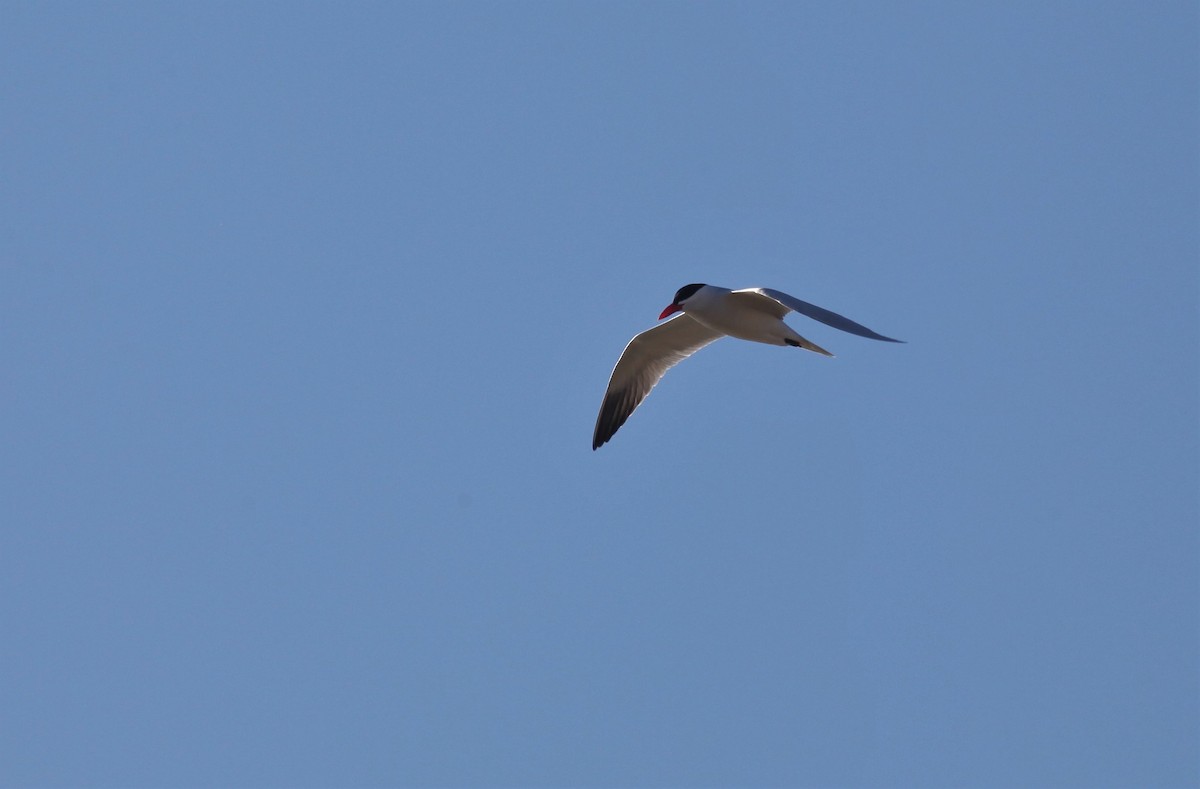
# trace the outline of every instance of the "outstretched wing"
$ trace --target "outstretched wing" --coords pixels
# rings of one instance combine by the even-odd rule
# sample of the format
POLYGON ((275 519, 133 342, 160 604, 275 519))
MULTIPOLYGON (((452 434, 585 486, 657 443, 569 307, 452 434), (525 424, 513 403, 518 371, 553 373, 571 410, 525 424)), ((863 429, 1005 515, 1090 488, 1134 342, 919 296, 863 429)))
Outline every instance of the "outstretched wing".
POLYGON ((803 301, 777 290, 766 288, 752 288, 734 291, 733 294, 756 294, 786 308, 843 331, 867 338, 884 341, 902 343, 903 341, 881 335, 854 321, 831 311, 803 301))
POLYGON ((596 423, 593 440, 593 451, 609 441, 612 437, 670 368, 710 343, 724 335, 701 324, 685 313, 635 336, 627 345, 613 371, 596 423))

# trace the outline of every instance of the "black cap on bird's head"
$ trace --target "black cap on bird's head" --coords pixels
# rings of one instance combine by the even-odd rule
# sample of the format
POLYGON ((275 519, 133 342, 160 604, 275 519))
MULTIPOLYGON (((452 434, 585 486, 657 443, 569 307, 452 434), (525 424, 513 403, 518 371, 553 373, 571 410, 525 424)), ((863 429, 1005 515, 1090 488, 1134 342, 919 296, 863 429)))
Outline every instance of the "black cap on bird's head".
POLYGON ((682 287, 676 292, 672 304, 665 308, 661 314, 659 319, 661 320, 672 314, 681 310, 683 302, 690 298, 698 291, 706 285, 703 284, 690 284, 682 287))

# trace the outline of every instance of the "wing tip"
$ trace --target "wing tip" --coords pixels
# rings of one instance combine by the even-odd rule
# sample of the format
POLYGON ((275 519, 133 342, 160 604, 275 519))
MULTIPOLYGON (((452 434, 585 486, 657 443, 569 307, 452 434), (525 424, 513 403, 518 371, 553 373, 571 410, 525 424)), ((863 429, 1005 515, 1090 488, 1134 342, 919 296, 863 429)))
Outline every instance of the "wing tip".
POLYGON ((593 435, 593 451, 608 443, 625 421, 620 412, 616 403, 607 398, 602 406, 593 435))
POLYGON ((604 431, 597 430, 594 435, 592 448, 593 452, 608 443, 619 429, 620 425, 615 428, 607 429, 604 431))

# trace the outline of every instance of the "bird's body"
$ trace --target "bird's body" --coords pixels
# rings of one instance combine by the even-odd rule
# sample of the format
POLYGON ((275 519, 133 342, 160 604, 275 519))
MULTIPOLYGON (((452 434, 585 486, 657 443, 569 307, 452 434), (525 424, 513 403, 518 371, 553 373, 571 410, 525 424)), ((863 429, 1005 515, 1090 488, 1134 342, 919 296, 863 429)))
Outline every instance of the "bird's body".
POLYGON ((693 284, 679 289, 672 303, 660 314, 660 320, 678 312, 682 314, 634 337, 627 346, 613 371, 597 420, 593 438, 593 450, 607 442, 668 370, 680 361, 715 340, 725 336, 766 344, 799 347, 827 356, 832 354, 803 337, 782 320, 788 312, 795 311, 844 331, 883 341, 902 342, 878 334, 840 315, 774 290, 757 288, 732 290, 709 285, 693 284))
MULTIPOLYGON (((752 290, 733 291, 715 286, 705 286, 689 298, 685 314, 705 326, 723 335, 749 341, 782 346, 789 345, 804 347, 810 343, 781 319, 789 310, 777 302, 752 290)), ((829 355, 827 351, 813 346, 810 350, 829 355)))

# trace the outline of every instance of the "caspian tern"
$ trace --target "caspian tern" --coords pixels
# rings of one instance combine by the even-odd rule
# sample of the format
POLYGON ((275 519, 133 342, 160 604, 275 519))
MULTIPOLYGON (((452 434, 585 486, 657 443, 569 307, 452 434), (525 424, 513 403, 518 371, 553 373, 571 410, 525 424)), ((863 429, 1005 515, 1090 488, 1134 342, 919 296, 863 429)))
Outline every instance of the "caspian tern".
POLYGON ((774 345, 798 347, 827 356, 834 355, 800 335, 782 320, 788 312, 794 311, 838 329, 867 338, 890 342, 904 342, 877 333, 849 319, 776 290, 764 288, 733 290, 705 284, 688 284, 677 291, 671 304, 662 311, 659 321, 679 312, 677 317, 637 335, 627 345, 613 371, 596 423, 593 440, 593 451, 608 442, 669 369, 713 341, 725 336, 774 345))

